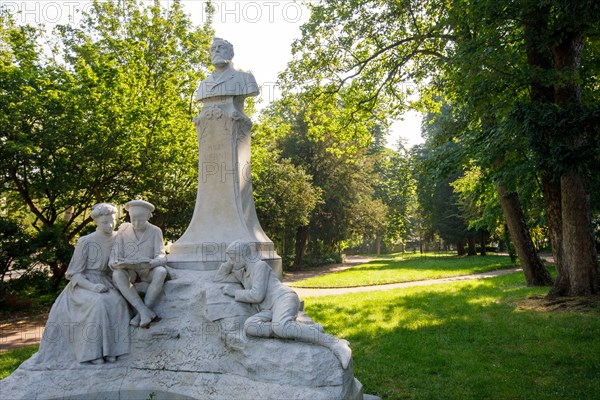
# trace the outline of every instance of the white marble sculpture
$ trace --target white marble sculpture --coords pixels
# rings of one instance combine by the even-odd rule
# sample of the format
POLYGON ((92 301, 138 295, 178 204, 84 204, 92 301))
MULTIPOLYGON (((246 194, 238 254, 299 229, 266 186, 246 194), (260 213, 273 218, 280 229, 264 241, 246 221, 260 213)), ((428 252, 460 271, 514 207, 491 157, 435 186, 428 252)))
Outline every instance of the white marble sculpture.
POLYGON ((129 212, 131 223, 123 223, 119 228, 114 244, 109 264, 113 271, 113 281, 122 294, 137 312, 131 321, 131 325, 147 328, 151 322, 158 317, 152 309, 155 305, 161 293, 167 275, 166 264, 166 256, 161 229, 148 222, 155 208, 151 203, 143 200, 134 200, 125 204, 124 209, 129 212), (133 285, 138 279, 148 284, 143 302, 133 285))
POLYGON ((259 311, 244 322, 244 331, 246 335, 252 337, 293 339, 321 345, 331 349, 345 370, 351 359, 351 350, 346 340, 336 338, 332 335, 324 333, 321 324, 312 325, 296 322, 300 304, 298 295, 290 288, 280 282, 271 269, 257 254, 247 242, 235 241, 226 250, 228 261, 221 265, 214 278, 215 282, 222 282, 241 283, 242 287, 228 285, 223 287, 223 293, 240 302, 254 304, 259 311))
MULTIPOLYGON (((255 96, 259 94, 258 86, 253 75, 233 68, 232 61, 234 54, 233 46, 228 42, 220 38, 215 38, 211 46, 211 62, 214 68, 214 72, 207 78, 200 83, 196 91, 195 96, 198 101, 204 101, 213 98, 227 96, 232 96, 237 98, 242 101, 249 96, 255 96)), ((243 106, 243 102, 240 106, 243 106)))
POLYGON ((130 316, 127 303, 112 283, 108 262, 115 235, 114 229, 116 209, 112 204, 103 203, 93 206, 91 215, 97 227, 95 232, 79 239, 66 273, 69 283, 52 306, 41 343, 37 358, 38 363, 53 361, 75 359, 80 362, 89 362, 93 364, 100 364, 106 361, 113 362, 119 357, 129 352, 128 328, 130 316))
MULTIPOLYGON (((7 378, 0 380, 0 399, 43 400, 70 399, 183 399, 200 400, 260 399, 365 400, 361 383, 354 377, 349 344, 323 332, 323 328, 299 309, 299 297, 276 278, 281 275, 281 260, 257 221, 250 177, 250 121, 243 111, 245 97, 258 94, 258 88, 251 74, 235 70, 232 66, 233 46, 222 39, 215 39, 210 50, 215 72, 199 85, 196 96, 205 105, 195 121, 199 144, 199 173, 197 197, 193 217, 184 235, 171 246, 166 267, 161 230, 147 222, 154 207, 149 203, 137 200, 126 205, 132 224, 123 224, 117 234, 111 260, 115 285, 137 310, 138 314, 132 321, 145 329, 129 325, 130 316, 125 312, 115 323, 126 330, 129 339, 118 344, 129 344, 129 353, 120 357, 118 362, 90 365, 68 360, 36 363, 39 354, 26 361, 7 378), (149 285, 143 302, 131 282, 138 276, 149 285), (160 323, 151 323, 155 315, 161 316, 160 323), (169 279, 164 281, 168 269, 169 279)), ((128 305, 115 289, 109 289, 121 305, 110 307, 115 319, 128 305)), ((94 307, 108 307, 101 302, 90 299, 94 307)), ((56 355, 60 348, 48 354, 56 355)))
POLYGON ((255 96, 260 92, 252 74, 234 69, 231 62, 234 55, 233 46, 223 39, 214 38, 210 51, 214 72, 200 83, 196 91, 196 99, 204 104, 201 113, 194 119, 199 145, 198 191, 192 220, 182 237, 170 246, 169 266, 181 269, 214 270, 226 260, 225 250, 229 244, 238 239, 257 244, 262 259, 268 263, 277 275, 281 277, 281 258, 276 254, 273 243, 264 232, 257 218, 252 191, 250 160, 250 130, 252 123, 244 113, 244 101, 249 96, 255 96))

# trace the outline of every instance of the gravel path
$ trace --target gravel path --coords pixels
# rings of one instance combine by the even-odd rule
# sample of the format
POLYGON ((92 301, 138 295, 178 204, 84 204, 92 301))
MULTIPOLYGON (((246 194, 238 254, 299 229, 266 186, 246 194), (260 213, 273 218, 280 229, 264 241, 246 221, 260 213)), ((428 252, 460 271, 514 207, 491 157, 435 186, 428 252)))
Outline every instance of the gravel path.
POLYGON ((16 320, 11 320, 0 322, 0 353, 14 348, 39 344, 45 327, 47 317, 47 313, 34 316, 26 317, 16 320))

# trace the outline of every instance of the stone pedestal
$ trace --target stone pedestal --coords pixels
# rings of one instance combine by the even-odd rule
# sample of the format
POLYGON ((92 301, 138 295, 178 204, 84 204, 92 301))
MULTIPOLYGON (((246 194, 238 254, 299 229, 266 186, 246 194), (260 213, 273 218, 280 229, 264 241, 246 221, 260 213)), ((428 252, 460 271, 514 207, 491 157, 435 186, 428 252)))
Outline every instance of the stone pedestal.
POLYGON ((281 276, 281 259, 275 251, 273 243, 264 232, 257 218, 253 196, 250 159, 250 135, 251 121, 243 112, 243 97, 229 96, 220 96, 204 100, 204 106, 199 116, 194 118, 199 146, 198 189, 193 217, 184 235, 171 245, 168 260, 169 266, 179 269, 214 270, 225 260, 225 250, 233 241, 238 240, 254 244, 262 259, 269 263, 277 275, 281 276))
MULTIPOLYGON (((131 328, 130 353, 119 358, 116 362, 101 365, 81 364, 75 361, 57 359, 50 363, 38 364, 36 354, 24 363, 12 374, 0 382, 0 399, 23 400, 75 399, 88 400, 113 399, 201 399, 205 400, 228 399, 252 399, 273 400, 286 399, 363 400, 362 385, 354 378, 352 362, 345 371, 330 349, 317 345, 290 340, 247 338, 241 329, 247 316, 253 313, 252 307, 223 295, 218 284, 212 283, 214 271, 171 270, 172 279, 165 284, 165 290, 155 310, 162 320, 150 324, 149 329, 131 328)), ((304 314, 300 320, 310 324, 312 320, 304 314)))

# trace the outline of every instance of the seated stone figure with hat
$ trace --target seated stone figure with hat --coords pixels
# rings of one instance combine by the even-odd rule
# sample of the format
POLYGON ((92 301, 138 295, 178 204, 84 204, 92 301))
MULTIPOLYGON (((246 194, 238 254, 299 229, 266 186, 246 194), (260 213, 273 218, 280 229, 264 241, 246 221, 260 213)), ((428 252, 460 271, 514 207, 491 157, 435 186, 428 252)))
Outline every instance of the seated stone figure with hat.
POLYGON ((111 254, 109 265, 113 270, 113 282, 125 298, 137 312, 129 324, 147 328, 152 321, 158 318, 153 309, 161 293, 167 274, 165 266, 167 262, 161 229, 148 222, 155 208, 151 203, 143 200, 134 200, 125 204, 124 208, 129 214, 131 222, 121 224, 116 237, 111 254), (148 285, 143 302, 134 285, 138 281, 144 282, 148 285))

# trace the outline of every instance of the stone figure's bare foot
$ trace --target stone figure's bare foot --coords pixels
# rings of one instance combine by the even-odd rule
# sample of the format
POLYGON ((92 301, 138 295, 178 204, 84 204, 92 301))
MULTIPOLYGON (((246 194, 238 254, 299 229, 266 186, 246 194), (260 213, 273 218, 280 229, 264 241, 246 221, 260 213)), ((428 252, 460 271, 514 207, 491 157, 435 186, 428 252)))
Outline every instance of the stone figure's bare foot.
POLYGON ((117 357, 112 356, 108 356, 107 358, 106 356, 106 361, 110 363, 112 363, 116 362, 117 358, 117 357))
POLYGON ((317 330, 322 333, 324 333, 324 329, 321 323, 315 323, 313 326, 313 328, 317 330))
POLYGON ((131 319, 130 324, 130 325, 135 326, 139 326, 140 324, 140 314, 137 314, 131 319))
POLYGON ((347 369, 351 359, 352 352, 349 345, 348 341, 343 339, 339 339, 331 348, 334 354, 339 360, 343 368, 347 369))
POLYGON ((103 358, 100 358, 92 360, 89 362, 94 365, 97 365, 104 364, 104 360, 103 358))
POLYGON ((139 326, 142 328, 148 328, 151 322, 157 318, 157 316, 154 312, 150 311, 150 313, 144 313, 140 314, 140 319, 139 326))

